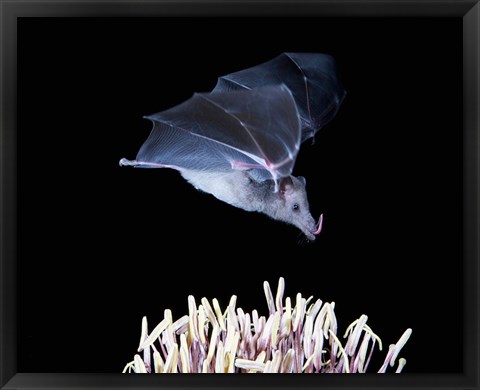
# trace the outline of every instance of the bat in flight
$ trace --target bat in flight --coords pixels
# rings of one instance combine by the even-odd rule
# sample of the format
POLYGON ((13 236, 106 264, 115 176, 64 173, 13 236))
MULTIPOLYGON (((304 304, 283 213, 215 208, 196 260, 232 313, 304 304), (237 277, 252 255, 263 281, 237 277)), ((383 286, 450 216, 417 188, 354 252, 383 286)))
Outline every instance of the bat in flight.
POLYGON ((337 74, 334 57, 320 53, 283 53, 270 61, 220 77, 214 89, 207 93, 194 93, 190 99, 170 109, 144 117, 153 121, 153 128, 134 160, 120 159, 120 165, 148 168, 170 168, 179 171, 182 176, 198 190, 214 195, 218 199, 241 209, 263 213, 274 219, 294 225, 302 231, 309 240, 314 240, 322 228, 322 214, 317 223, 310 213, 304 177, 291 175, 301 145, 334 118, 346 94, 337 74))

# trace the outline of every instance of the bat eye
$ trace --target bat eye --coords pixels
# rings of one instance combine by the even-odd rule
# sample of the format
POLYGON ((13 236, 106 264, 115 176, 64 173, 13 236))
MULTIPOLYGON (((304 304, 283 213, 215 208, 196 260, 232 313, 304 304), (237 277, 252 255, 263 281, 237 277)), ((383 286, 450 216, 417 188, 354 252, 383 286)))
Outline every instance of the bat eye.
POLYGON ((292 207, 294 211, 298 211, 299 209, 299 205, 296 203, 292 205, 294 206, 292 207))

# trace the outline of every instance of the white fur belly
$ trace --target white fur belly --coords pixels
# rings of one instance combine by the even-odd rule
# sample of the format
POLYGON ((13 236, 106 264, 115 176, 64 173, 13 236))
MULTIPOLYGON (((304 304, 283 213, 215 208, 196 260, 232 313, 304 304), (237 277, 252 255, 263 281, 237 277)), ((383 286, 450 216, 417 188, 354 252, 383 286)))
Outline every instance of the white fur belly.
POLYGON ((242 171, 235 171, 223 173, 215 172, 216 173, 196 171, 184 170, 180 172, 184 178, 198 190, 209 193, 213 195, 220 200, 232 205, 249 211, 245 197, 248 185, 248 179, 242 171))

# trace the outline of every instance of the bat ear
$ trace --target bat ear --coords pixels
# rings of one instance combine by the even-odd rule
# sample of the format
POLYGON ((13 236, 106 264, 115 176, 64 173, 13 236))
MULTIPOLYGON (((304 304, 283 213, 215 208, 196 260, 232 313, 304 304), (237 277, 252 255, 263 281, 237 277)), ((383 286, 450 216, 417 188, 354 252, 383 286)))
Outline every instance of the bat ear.
POLYGON ((293 189, 293 183, 291 177, 289 177, 291 176, 283 178, 280 182, 280 193, 283 198, 285 194, 289 192, 293 189))
POLYGON ((301 176, 298 176, 297 179, 301 182, 304 187, 306 186, 306 181, 305 177, 301 176))

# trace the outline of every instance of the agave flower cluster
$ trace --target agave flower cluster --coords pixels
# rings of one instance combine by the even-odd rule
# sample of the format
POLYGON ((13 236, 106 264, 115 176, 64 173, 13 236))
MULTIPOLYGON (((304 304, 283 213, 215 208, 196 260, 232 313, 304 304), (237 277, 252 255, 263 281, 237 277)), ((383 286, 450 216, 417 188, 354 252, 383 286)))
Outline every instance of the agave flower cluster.
MULTIPOLYGON (((236 295, 232 296, 226 309, 222 311, 217 299, 213 299, 212 304, 204 297, 198 306, 193 296, 188 297, 189 314, 173 322, 171 309, 164 310, 164 319, 149 333, 146 316, 142 321, 142 329, 138 351, 133 360, 125 366, 123 372, 146 373, 362 373, 366 371, 376 346, 382 351, 382 341, 367 324, 367 316, 363 315, 347 327, 344 336, 347 340, 343 345, 337 334, 337 320, 335 314, 335 303, 323 303, 319 298, 313 303, 313 297, 306 299, 298 292, 293 303, 289 296, 284 299, 285 281, 280 277, 275 299, 268 282, 263 282, 269 313, 268 317, 260 316, 256 310, 246 314, 240 307, 236 308, 236 295)), ((389 366, 394 367, 399 353, 411 335, 412 329, 407 329, 395 344, 390 345, 383 364, 377 372, 384 373, 389 366)), ((406 363, 406 359, 400 358, 395 372, 399 373, 406 363)))

